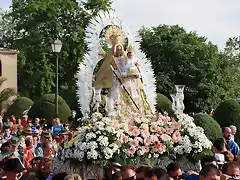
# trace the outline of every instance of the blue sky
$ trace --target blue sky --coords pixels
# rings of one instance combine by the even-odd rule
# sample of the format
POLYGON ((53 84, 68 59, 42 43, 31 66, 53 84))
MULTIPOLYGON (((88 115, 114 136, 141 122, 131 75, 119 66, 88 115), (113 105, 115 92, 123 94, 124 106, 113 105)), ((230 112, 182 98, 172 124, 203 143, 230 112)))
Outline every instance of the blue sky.
MULTIPOLYGON (((238 36, 240 35, 240 21, 238 20, 240 16, 240 0, 171 0, 113 0, 113 7, 118 15, 134 30, 138 30, 143 25, 147 27, 154 26, 161 24, 166 24, 171 25, 178 24, 183 27, 189 31, 197 31, 198 34, 206 37, 215 44, 216 44, 222 49, 224 46, 226 41, 229 37, 238 36)), ((0 6, 6 8, 11 4, 11 0, 0 0, 0 6)))

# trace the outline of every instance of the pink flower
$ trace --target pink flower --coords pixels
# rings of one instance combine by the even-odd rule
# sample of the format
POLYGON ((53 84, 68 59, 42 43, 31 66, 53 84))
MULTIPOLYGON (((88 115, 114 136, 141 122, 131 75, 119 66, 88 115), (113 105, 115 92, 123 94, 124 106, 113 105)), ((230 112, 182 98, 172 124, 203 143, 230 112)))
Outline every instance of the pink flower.
POLYGON ((118 139, 115 143, 119 146, 123 143, 120 141, 118 139))
POLYGON ((172 127, 174 130, 178 130, 182 127, 181 126, 179 123, 175 122, 172 123, 172 127))
POLYGON ((176 131, 172 134, 172 138, 174 142, 178 142, 181 141, 181 135, 179 131, 176 131))
POLYGON ((130 154, 134 154, 136 152, 136 148, 131 146, 128 150, 127 148, 127 153, 130 154))
POLYGON ((151 134, 150 139, 152 143, 159 142, 159 140, 157 136, 156 135, 152 135, 151 134))
POLYGON ((149 137, 150 136, 150 132, 146 129, 142 129, 141 132, 142 137, 145 139, 149 137))
POLYGON ((161 118, 164 123, 168 122, 165 116, 162 116, 161 118))
POLYGON ((140 132, 137 128, 133 127, 131 129, 130 127, 130 132, 129 133, 134 136, 136 137, 137 136, 141 133, 140 132))
POLYGON ((141 149, 144 153, 148 153, 149 151, 149 146, 142 146, 141 149))
POLYGON ((127 143, 128 141, 128 137, 124 135, 123 135, 121 136, 120 136, 117 142, 121 144, 123 143, 127 143))
POLYGON ((152 142, 150 137, 145 139, 144 138, 144 142, 145 146, 149 146, 152 142))
POLYGON ((152 132, 156 132, 158 128, 158 126, 154 124, 153 123, 150 127, 150 131, 152 132))
POLYGON ((158 121, 163 121, 163 117, 164 117, 161 113, 158 118, 158 121))
POLYGON ((170 136, 166 134, 162 134, 160 137, 163 141, 167 141, 171 140, 171 137, 170 136))
POLYGON ((168 116, 162 116, 162 118, 160 119, 162 119, 164 123, 170 122, 171 120, 172 119, 168 116))
POLYGON ((126 143, 128 142, 128 137, 127 136, 123 136, 123 142, 126 143))
POLYGON ((161 135, 161 134, 165 133, 165 129, 162 127, 160 127, 157 129, 157 133, 161 135))
POLYGON ((162 119, 158 119, 157 123, 158 123, 159 126, 164 126, 164 123, 162 119))
POLYGON ((138 146, 139 143, 137 139, 132 139, 130 140, 130 144, 133 148, 134 147, 138 146))
POLYGON ((170 126, 170 128, 166 128, 166 130, 165 128, 166 134, 171 135, 173 133, 174 129, 173 130, 170 126))
POLYGON ((136 140, 138 140, 138 142, 143 143, 143 139, 140 137, 135 137, 136 140))
POLYGON ((160 144, 156 144, 156 145, 152 147, 152 150, 155 152, 160 152, 161 153, 166 151, 166 146, 164 144, 158 143, 160 144))
POLYGON ((164 116, 166 117, 166 121, 169 122, 171 121, 171 118, 168 116, 164 116))

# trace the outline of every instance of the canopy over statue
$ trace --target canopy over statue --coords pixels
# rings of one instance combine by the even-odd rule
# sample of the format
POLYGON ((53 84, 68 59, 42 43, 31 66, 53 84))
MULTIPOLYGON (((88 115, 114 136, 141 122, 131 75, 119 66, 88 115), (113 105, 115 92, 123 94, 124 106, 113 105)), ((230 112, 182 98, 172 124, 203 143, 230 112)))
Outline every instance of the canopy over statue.
POLYGON ((98 18, 92 21, 87 29, 87 33, 86 42, 89 48, 89 52, 85 56, 85 58, 79 69, 77 76, 78 93, 79 103, 83 114, 86 118, 95 111, 100 111, 104 110, 108 116, 125 116, 131 113, 149 114, 154 113, 156 101, 155 84, 155 80, 150 61, 145 58, 145 54, 141 52, 139 48, 140 46, 130 32, 127 26, 123 24, 123 22, 112 13, 100 14, 98 18))

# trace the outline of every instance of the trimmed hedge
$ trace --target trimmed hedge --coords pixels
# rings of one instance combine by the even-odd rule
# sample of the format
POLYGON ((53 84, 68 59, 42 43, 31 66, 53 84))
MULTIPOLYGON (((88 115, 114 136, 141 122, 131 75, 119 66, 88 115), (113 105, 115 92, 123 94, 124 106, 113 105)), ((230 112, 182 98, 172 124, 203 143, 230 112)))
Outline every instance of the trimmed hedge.
POLYGON ((157 103, 156 108, 158 112, 167 112, 170 116, 174 114, 174 111, 172 109, 172 102, 165 96, 163 94, 157 93, 157 103))
POLYGON ((239 130, 240 126, 240 106, 236 101, 232 100, 228 100, 223 102, 216 108, 216 110, 214 112, 213 117, 220 125, 222 127, 226 127, 231 125, 235 125, 239 130))
MULTIPOLYGON (((52 121, 55 117, 55 95, 53 94, 47 94, 43 96, 42 96, 39 101, 35 103, 29 111, 28 114, 31 118, 45 118, 47 121, 52 122, 52 121)), ((71 115, 71 111, 69 107, 65 101, 62 97, 58 96, 58 107, 59 117, 62 122, 65 122, 70 115, 71 115)))
POLYGON ((5 117, 11 117, 9 116, 14 115, 16 117, 20 117, 18 118, 22 117, 24 111, 30 108, 34 103, 32 100, 26 97, 18 97, 13 103, 7 110, 5 114, 5 117))
POLYGON ((205 113, 200 113, 194 116, 194 123, 198 126, 202 127, 204 130, 205 135, 209 138, 208 139, 212 141, 213 142, 218 138, 222 136, 221 129, 220 125, 209 115, 205 113))
POLYGON ((231 125, 235 125, 236 126, 238 131, 237 134, 237 138, 236 140, 239 144, 240 142, 240 106, 235 100, 228 100, 223 102, 216 108, 216 109, 214 112, 213 117, 219 124, 222 127, 226 127, 231 125))

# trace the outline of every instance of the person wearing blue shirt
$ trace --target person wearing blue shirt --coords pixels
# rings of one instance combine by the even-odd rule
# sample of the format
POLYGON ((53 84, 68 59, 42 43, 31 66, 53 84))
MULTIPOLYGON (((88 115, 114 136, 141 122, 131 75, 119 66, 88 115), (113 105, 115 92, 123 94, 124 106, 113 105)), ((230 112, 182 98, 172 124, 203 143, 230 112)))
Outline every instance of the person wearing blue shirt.
POLYGON ((222 129, 222 134, 226 142, 226 148, 233 154, 236 159, 237 156, 239 151, 239 147, 237 143, 232 139, 232 130, 228 127, 226 127, 222 129))
POLYGON ((56 124, 52 127, 52 133, 54 137, 58 136, 60 132, 64 130, 64 126, 60 123, 60 119, 58 118, 56 118, 55 121, 56 124))

